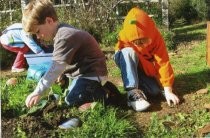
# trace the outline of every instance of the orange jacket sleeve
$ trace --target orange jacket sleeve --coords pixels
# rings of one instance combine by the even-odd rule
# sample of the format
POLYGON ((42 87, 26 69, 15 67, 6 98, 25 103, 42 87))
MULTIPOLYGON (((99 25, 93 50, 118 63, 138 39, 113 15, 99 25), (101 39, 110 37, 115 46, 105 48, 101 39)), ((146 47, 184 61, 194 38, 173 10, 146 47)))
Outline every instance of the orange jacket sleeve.
POLYGON ((161 35, 159 33, 159 38, 157 40, 156 46, 154 50, 154 57, 155 63, 155 67, 157 71, 158 72, 157 77, 162 85, 164 87, 168 86, 172 87, 172 86, 174 82, 174 73, 171 65, 169 59, 168 53, 163 39, 161 35))

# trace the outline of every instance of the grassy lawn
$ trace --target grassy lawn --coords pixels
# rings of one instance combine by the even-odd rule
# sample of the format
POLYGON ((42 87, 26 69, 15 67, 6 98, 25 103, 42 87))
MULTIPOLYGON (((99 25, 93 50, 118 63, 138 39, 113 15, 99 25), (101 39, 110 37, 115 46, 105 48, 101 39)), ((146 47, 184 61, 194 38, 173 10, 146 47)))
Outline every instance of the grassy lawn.
MULTIPOLYGON (((2 133, 4 134, 8 133, 6 128, 8 124, 14 127, 10 132, 10 136, 23 137, 68 137, 89 138, 93 137, 97 138, 124 137, 122 138, 131 137, 146 137, 150 138, 163 137, 170 138, 183 137, 196 137, 200 136, 197 131, 210 122, 210 117, 209 110, 203 107, 205 103, 210 103, 210 68, 206 64, 206 42, 205 38, 206 34, 206 24, 202 23, 194 25, 181 27, 172 29, 176 33, 175 40, 177 46, 175 51, 170 53, 170 58, 175 74, 175 81, 174 90, 182 100, 181 105, 174 108, 167 107, 165 101, 160 102, 160 107, 165 107, 158 110, 151 110, 145 113, 137 113, 126 108, 111 106, 103 106, 103 103, 97 103, 94 108, 85 112, 79 112, 77 108, 65 109, 65 112, 59 109, 59 112, 64 113, 60 116, 64 118, 68 118, 73 116, 77 116, 81 119, 83 123, 81 127, 64 131, 55 126, 50 129, 42 128, 46 130, 46 135, 39 135, 39 129, 36 128, 27 130, 23 127, 23 121, 27 114, 30 110, 25 107, 25 99, 28 94, 33 91, 34 88, 37 82, 26 80, 26 73, 15 75, 1 75, 1 110, 3 122, 3 129, 2 133), (6 86, 6 81, 12 77, 18 77, 18 84, 14 86, 6 86), (208 93, 202 94, 196 94, 196 91, 201 89, 208 89, 208 93)), ((120 72, 111 58, 107 62, 109 74, 109 78, 117 85, 119 90, 124 93, 120 76, 120 72)), ((57 116, 56 112, 49 112, 40 117, 47 122, 51 121, 57 116)), ((53 91, 61 91, 55 85, 53 91)), ((65 106, 62 102, 58 107, 65 106)), ((32 122, 28 122, 28 126, 32 122)))

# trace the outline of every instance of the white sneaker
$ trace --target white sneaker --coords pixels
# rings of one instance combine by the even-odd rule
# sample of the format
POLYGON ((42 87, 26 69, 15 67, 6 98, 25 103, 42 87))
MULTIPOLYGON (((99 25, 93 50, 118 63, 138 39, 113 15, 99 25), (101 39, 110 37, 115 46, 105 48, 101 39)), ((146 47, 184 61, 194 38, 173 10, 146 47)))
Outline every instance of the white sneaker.
POLYGON ((142 91, 138 89, 134 89, 130 91, 128 91, 127 95, 128 93, 128 104, 129 108, 131 105, 132 107, 135 111, 143 111, 149 108, 150 107, 150 103, 148 102, 146 97, 143 92, 144 91, 142 91))
POLYGON ((25 71, 25 68, 18 68, 12 67, 11 73, 12 72, 17 72, 17 73, 25 71))

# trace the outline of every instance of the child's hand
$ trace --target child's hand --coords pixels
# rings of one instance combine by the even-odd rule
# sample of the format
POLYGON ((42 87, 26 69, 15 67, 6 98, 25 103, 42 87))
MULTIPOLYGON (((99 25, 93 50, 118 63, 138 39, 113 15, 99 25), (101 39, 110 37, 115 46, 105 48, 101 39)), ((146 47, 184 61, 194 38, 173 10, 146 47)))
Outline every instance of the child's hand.
POLYGON ((57 78, 56 83, 61 86, 64 86, 66 82, 66 76, 63 74, 62 74, 57 78))
POLYGON ((174 104, 172 105, 177 105, 179 102, 179 98, 173 93, 171 88, 169 87, 164 87, 165 97, 167 102, 169 106, 172 106, 171 102, 174 104))
POLYGON ((26 106, 30 108, 31 107, 38 103, 40 99, 41 95, 33 93, 32 93, 28 95, 25 102, 26 106))

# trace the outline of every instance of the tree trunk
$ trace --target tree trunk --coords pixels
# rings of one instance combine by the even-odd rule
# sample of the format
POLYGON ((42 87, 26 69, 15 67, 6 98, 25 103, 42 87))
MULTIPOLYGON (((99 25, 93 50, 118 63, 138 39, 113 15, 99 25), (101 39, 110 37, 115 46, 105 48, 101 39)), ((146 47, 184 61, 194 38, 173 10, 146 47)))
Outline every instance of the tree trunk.
POLYGON ((168 0, 162 0, 162 20, 163 26, 164 24, 168 31, 169 29, 169 25, 168 12, 168 0))

